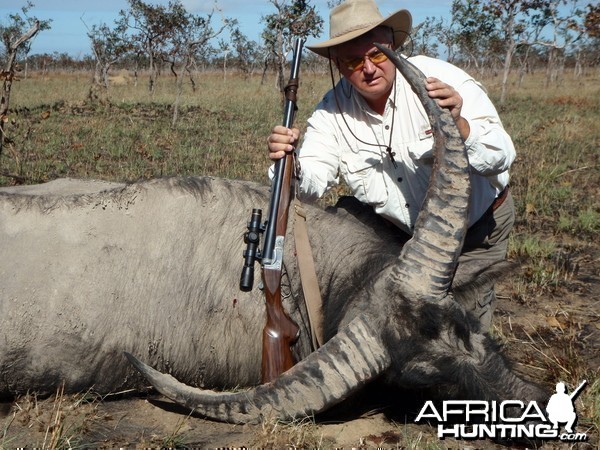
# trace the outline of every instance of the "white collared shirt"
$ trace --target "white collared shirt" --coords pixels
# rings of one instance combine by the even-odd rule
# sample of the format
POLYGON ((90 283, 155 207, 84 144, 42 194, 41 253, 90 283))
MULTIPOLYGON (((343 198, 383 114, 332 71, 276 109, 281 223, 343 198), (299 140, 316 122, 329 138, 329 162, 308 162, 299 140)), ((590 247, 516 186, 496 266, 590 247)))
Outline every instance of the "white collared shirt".
MULTIPOLYGON (((343 112, 343 119, 340 113, 332 90, 327 93, 310 118, 298 155, 301 169, 299 187, 300 198, 309 201, 320 197, 329 189, 337 184, 341 175, 357 199, 372 206, 376 212, 391 221, 406 232, 411 233, 426 193, 432 166, 432 153, 433 139, 429 122, 424 108, 403 77, 397 72, 395 90, 388 100, 383 115, 375 113, 344 78, 339 82, 336 89, 339 106, 343 112), (386 151, 391 135, 391 147, 395 153, 396 169, 386 151)), ((463 98, 462 116, 470 123, 470 134, 466 142, 471 169, 472 190, 469 217, 469 226, 478 220, 509 182, 508 170, 515 157, 515 149, 511 139, 504 129, 495 108, 479 83, 463 71, 446 62, 422 56, 409 58, 426 76, 434 76, 455 88, 463 98)))

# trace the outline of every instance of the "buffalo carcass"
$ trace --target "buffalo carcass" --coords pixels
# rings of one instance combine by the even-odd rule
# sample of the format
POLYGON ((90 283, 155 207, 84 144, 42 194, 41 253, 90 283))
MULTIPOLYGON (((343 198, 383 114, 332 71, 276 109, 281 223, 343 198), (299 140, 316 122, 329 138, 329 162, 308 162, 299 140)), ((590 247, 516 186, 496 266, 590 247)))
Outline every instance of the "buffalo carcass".
MULTIPOLYGON (((193 388, 144 364, 133 355, 126 354, 134 366, 164 395, 208 417, 229 422, 253 422, 269 417, 288 419, 302 417, 326 410, 377 377, 402 386, 421 387, 448 383, 469 398, 490 400, 509 399, 544 401, 548 396, 539 387, 520 378, 511 371, 489 337, 479 332, 478 326, 472 322, 463 305, 471 303, 481 288, 487 289, 497 268, 485 270, 465 285, 451 289, 466 231, 470 188, 468 156, 464 143, 449 111, 440 108, 424 88, 424 76, 418 69, 388 48, 375 43, 394 63, 421 101, 430 119, 435 141, 433 150, 434 160, 428 190, 411 239, 402 248, 399 254, 372 260, 372 253, 382 251, 389 243, 387 239, 359 250, 363 264, 348 271, 347 265, 356 261, 356 253, 349 258, 340 257, 335 277, 325 281, 329 289, 324 310, 324 322, 328 329, 326 344, 272 382, 244 391, 227 393, 193 388), (339 271, 349 277, 331 289, 339 271)), ((347 230, 333 229, 335 246, 347 230)))
MULTIPOLYGON (((266 189, 250 183, 203 178, 157 180, 128 185, 60 180, 44 185, 0 190, 0 325, 0 395, 9 396, 32 390, 48 394, 64 383, 68 392, 91 388, 103 393, 144 384, 121 353, 125 350, 184 383, 209 388, 255 385, 259 381, 261 331, 264 323, 263 297, 258 288, 247 294, 239 291, 243 228, 251 208, 267 204, 266 189)), ((325 410, 376 377, 407 388, 446 384, 475 399, 517 398, 539 400, 544 394, 538 388, 513 374, 489 337, 478 333, 461 304, 492 276, 483 273, 471 289, 467 283, 453 294, 450 288, 465 230, 468 195, 468 167, 464 149, 447 114, 427 103, 436 134, 436 162, 429 191, 412 240, 402 248, 387 228, 367 225, 342 211, 325 212, 309 207, 310 231, 324 303, 325 346, 312 354, 291 244, 286 242, 285 306, 302 331, 294 350, 300 363, 272 383, 236 393, 216 393, 190 388, 130 358, 161 392, 211 418, 235 422, 256 421, 267 415, 290 418, 325 410)))
MULTIPOLYGON (((51 394, 64 381, 67 392, 92 388, 103 393, 142 385, 142 380, 122 354, 127 351, 140 356, 157 367, 195 385, 227 387, 256 384, 259 380, 261 333, 265 318, 264 298, 257 288, 248 293, 240 292, 238 284, 242 266, 243 234, 251 208, 267 204, 268 189, 253 183, 206 178, 170 178, 126 185, 65 179, 39 185, 0 189, 0 393, 4 396, 32 391, 51 394)), ((297 287, 295 278, 287 282, 285 305, 303 332, 296 349, 299 359, 309 354, 306 326, 298 309, 297 287)), ((334 216, 329 219, 322 213, 323 227, 315 220, 315 231, 344 223, 334 216)), ((330 252, 332 246, 323 235, 324 252, 330 252)), ((333 252, 328 258, 328 264, 336 258, 333 252)))

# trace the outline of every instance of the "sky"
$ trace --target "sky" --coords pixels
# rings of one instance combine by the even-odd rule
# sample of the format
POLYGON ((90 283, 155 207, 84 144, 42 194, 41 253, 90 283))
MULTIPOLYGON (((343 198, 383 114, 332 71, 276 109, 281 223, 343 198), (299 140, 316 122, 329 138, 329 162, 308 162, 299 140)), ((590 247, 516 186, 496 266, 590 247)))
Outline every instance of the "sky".
MULTIPOLYGON (((66 53, 75 58, 79 58, 91 53, 87 33, 88 28, 105 23, 112 26, 120 10, 128 8, 127 0, 32 0, 34 6, 28 14, 42 20, 52 19, 51 29, 40 33, 34 39, 30 54, 55 53, 66 53)), ((275 12, 274 6, 267 0, 252 1, 248 0, 181 0, 187 10, 196 14, 205 15, 216 5, 220 8, 222 16, 237 19, 241 30, 250 40, 260 42, 260 34, 265 25, 260 22, 261 17, 275 12)), ((386 16, 400 9, 408 9, 413 16, 413 24, 418 24, 428 17, 449 17, 451 0, 376 0, 382 14, 386 16)), ((315 5, 324 22, 324 29, 319 39, 309 39, 308 44, 327 39, 329 32, 328 27, 329 11, 327 7, 327 0, 312 0, 311 4, 315 5)), ((9 14, 18 12, 26 4, 26 0, 0 0, 0 21, 5 23, 9 14)), ((145 0, 150 4, 168 4, 168 0, 145 0)), ((218 13, 212 18, 215 25, 219 23, 218 13)))

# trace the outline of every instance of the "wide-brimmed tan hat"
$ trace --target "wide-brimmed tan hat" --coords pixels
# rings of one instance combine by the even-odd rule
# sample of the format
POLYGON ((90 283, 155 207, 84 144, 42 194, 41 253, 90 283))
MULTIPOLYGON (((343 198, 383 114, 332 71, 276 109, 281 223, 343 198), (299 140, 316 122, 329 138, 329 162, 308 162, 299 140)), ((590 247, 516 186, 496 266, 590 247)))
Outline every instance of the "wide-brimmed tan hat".
POLYGON ((349 41, 364 34, 378 26, 386 26, 392 28, 394 35, 394 50, 401 46, 407 37, 411 27, 412 21, 411 15, 406 9, 399 10, 384 18, 373 0, 347 0, 331 10, 330 15, 330 40, 306 47, 312 51, 324 57, 329 57, 329 48, 349 41))

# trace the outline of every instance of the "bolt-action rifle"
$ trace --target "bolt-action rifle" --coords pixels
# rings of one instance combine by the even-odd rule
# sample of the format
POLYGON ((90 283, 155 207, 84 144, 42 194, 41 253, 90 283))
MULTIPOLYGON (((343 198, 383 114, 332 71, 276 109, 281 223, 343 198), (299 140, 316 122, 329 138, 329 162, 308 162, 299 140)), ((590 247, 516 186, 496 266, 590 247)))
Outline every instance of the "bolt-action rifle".
MULTIPOLYGON (((240 288, 243 292, 252 290, 254 271, 254 260, 261 260, 261 270, 266 302, 267 321, 263 331, 262 379, 263 384, 270 381, 294 365, 294 359, 290 348, 298 338, 299 329, 297 325, 287 314, 283 308, 281 300, 281 282, 284 242, 287 227, 289 207, 293 196, 292 183, 294 161, 292 152, 275 162, 268 218, 265 224, 261 226, 262 209, 253 209, 244 238, 247 246, 244 252, 244 264, 240 281, 240 288), (259 249, 260 233, 264 233, 264 244, 262 253, 259 249)), ((299 73, 303 39, 297 39, 295 45, 290 78, 285 89, 284 127, 292 128, 296 110, 296 95, 299 83, 299 73)))

